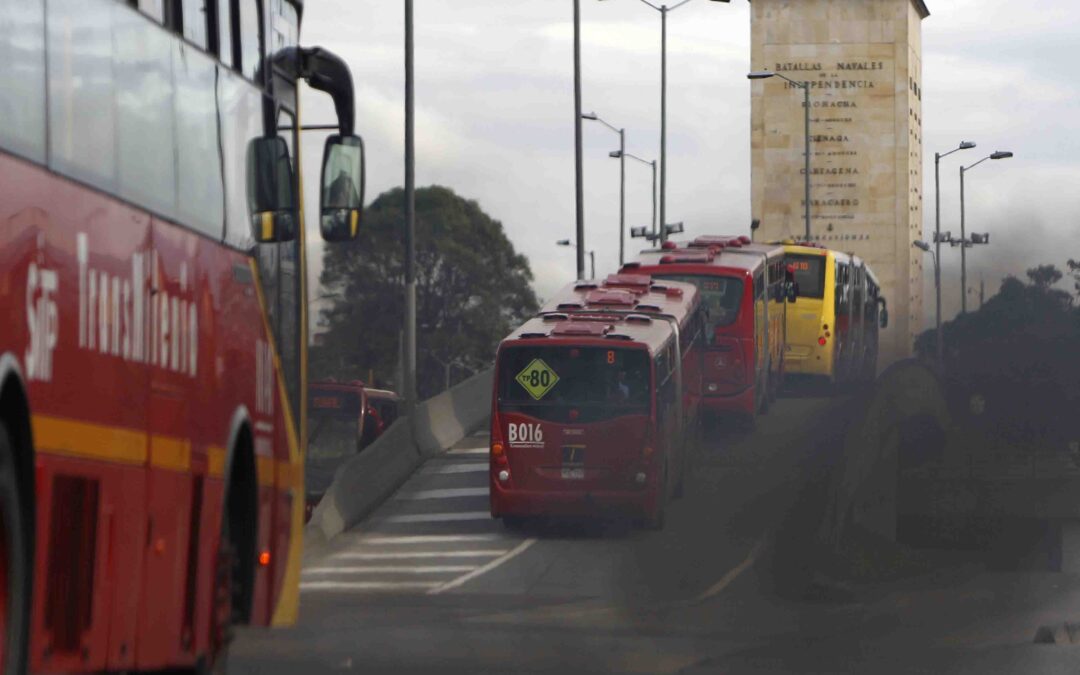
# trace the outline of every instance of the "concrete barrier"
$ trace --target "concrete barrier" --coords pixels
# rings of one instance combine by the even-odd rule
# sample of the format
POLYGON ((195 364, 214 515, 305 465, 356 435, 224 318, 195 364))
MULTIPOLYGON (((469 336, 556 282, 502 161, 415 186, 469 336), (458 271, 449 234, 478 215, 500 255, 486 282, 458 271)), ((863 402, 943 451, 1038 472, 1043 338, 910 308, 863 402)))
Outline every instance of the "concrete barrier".
POLYGON ((316 558, 333 538, 358 523, 397 490, 426 458, 444 451, 487 422, 490 411, 492 369, 488 369, 417 406, 414 425, 406 418, 400 418, 370 446, 340 467, 305 530, 305 559, 316 558))
POLYGON ((866 396, 852 399, 857 409, 845 434, 841 456, 832 475, 827 506, 819 534, 820 542, 835 548, 841 543, 846 529, 853 524, 892 540, 896 538, 898 457, 914 429, 930 424, 944 430, 951 426, 947 404, 938 378, 927 366, 915 360, 906 360, 895 363, 883 372, 866 396))

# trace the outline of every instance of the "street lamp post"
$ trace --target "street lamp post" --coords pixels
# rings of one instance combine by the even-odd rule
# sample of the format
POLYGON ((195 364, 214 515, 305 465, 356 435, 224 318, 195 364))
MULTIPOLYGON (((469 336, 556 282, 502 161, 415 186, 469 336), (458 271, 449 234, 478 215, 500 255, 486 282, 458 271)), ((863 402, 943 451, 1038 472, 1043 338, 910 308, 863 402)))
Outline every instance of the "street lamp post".
POLYGON ((811 178, 810 168, 811 146, 810 123, 810 82, 801 82, 793 80, 781 74, 766 70, 748 73, 748 79, 754 80, 778 77, 803 90, 804 98, 803 106, 804 110, 804 217, 805 239, 810 242, 811 234, 811 218, 810 214, 811 178))
POLYGON ((941 329, 942 310, 941 305, 940 248, 942 242, 941 231, 940 178, 940 160, 945 157, 961 150, 971 149, 977 147, 974 142, 963 141, 955 148, 945 153, 935 153, 935 196, 936 200, 935 231, 934 241, 935 245, 935 289, 936 307, 935 314, 937 363, 939 370, 943 369, 944 360, 943 339, 941 329))
MULTIPOLYGON (((966 167, 960 166, 960 193, 961 215, 960 225, 961 243, 961 275, 962 297, 961 313, 966 313, 967 302, 966 269, 966 249, 969 245, 966 235, 965 210, 965 173, 987 160, 999 160, 1013 157, 1013 153, 1008 151, 997 151, 966 167)), ((973 234, 970 245, 977 243, 973 234)))
POLYGON ((405 261, 404 354, 403 363, 405 410, 409 420, 413 420, 418 395, 416 358, 417 354, 416 317, 417 308, 415 262, 415 110, 414 87, 414 27, 413 0, 405 0, 405 220, 405 261))
MULTIPOLYGON (((590 250, 588 253, 590 260, 590 278, 595 279, 596 275, 595 268, 595 251, 590 250)), ((566 239, 556 241, 557 246, 571 247, 575 245, 570 239, 566 239)), ((578 256, 583 259, 583 254, 578 256)))
POLYGON ((581 81, 580 0, 573 0, 574 36, 574 86, 575 126, 575 171, 576 220, 577 264, 577 279, 584 279, 584 223, 583 184, 582 131, 581 102, 581 81))
POLYGON ((599 117, 595 112, 582 114, 583 119, 599 122, 619 135, 619 151, 610 153, 610 157, 618 157, 620 161, 620 197, 619 220, 619 262, 620 268, 624 261, 625 205, 625 160, 623 156, 625 149, 625 129, 616 127, 599 117))
POLYGON ((614 151, 608 154, 613 158, 629 158, 651 167, 652 171, 652 211, 651 232, 655 236, 657 232, 657 224, 656 220, 657 212, 657 164, 656 160, 646 160, 633 154, 622 151, 614 151))
MULTIPOLYGON (((659 222, 662 224, 666 222, 666 189, 667 165, 666 154, 667 64, 667 15, 692 0, 682 0, 671 6, 654 4, 648 0, 639 0, 644 4, 659 12, 661 16, 661 122, 660 139, 661 143, 660 162, 660 193, 659 222)), ((661 226, 660 231, 660 241, 666 241, 666 235, 661 226)), ((711 0, 715 2, 729 3, 731 0, 711 0)))

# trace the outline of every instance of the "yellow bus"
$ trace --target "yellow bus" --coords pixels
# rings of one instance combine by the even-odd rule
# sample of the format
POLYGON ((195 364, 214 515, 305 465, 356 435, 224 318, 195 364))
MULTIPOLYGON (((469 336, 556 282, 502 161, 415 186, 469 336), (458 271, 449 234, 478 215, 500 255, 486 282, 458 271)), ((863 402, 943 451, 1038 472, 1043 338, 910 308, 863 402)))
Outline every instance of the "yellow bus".
POLYGON ((858 257, 804 242, 783 241, 786 263, 795 276, 797 298, 795 304, 788 308, 785 365, 787 375, 820 378, 834 385, 871 380, 876 376, 879 329, 886 327, 888 322, 886 300, 881 294, 880 284, 868 265, 858 257))

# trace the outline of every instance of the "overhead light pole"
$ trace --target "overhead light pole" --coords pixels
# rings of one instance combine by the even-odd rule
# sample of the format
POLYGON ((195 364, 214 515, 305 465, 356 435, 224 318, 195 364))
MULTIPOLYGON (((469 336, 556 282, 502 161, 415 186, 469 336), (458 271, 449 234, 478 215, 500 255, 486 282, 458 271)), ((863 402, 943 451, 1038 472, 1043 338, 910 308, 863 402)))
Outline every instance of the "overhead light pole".
POLYGON ((750 72, 747 77, 751 80, 767 79, 778 76, 792 85, 803 90, 804 100, 803 104, 804 112, 804 217, 805 241, 811 241, 811 218, 810 214, 811 182, 810 162, 811 154, 810 114, 810 86, 809 82, 796 81, 781 74, 766 70, 750 72))
POLYGON ((405 137, 405 262, 404 355, 403 359, 405 410, 409 420, 413 420, 418 398, 416 357, 417 353, 416 318, 417 308, 415 262, 415 111, 414 88, 414 29, 413 0, 405 0, 405 137))
POLYGON ((633 154, 620 151, 614 151, 608 154, 613 158, 619 158, 626 157, 651 167, 652 171, 652 212, 651 231, 654 237, 657 233, 657 164, 656 160, 646 160, 633 154))
POLYGON ((936 200, 935 229, 934 241, 935 245, 935 293, 936 303, 935 319, 937 338, 937 359, 939 370, 943 369, 944 356, 941 329, 942 310, 941 301, 940 259, 942 238, 941 233, 940 173, 940 160, 958 151, 975 148, 977 143, 964 141, 955 148, 945 153, 935 153, 935 196, 936 200))
MULTIPOLYGON (((654 4, 648 0, 639 0, 644 4, 659 12, 661 16, 661 120, 660 139, 661 143, 660 154, 660 195, 659 220, 661 224, 666 223, 666 207, 667 163, 666 155, 667 91, 667 14, 689 3, 692 0, 682 0, 671 6, 654 4)), ((665 241, 667 237, 662 226, 660 232, 660 240, 665 241)), ((716 2, 727 3, 731 0, 710 0, 716 2)))
POLYGON ((625 160, 623 156, 625 149, 625 129, 616 127, 599 117, 595 112, 582 114, 583 119, 599 122, 619 135, 619 150, 608 154, 612 157, 620 158, 620 195, 619 218, 619 262, 620 268, 624 261, 625 217, 625 160))
POLYGON ((960 166, 960 193, 961 215, 960 225, 961 243, 961 276, 962 296, 961 313, 966 313, 967 309, 966 260, 966 250, 969 246, 983 242, 973 234, 970 243, 966 235, 965 210, 965 173, 987 160, 999 160, 1013 157, 1013 153, 1009 151, 997 151, 966 167, 960 166))
POLYGON ((573 0, 574 38, 574 92, 575 158, 576 231, 577 259, 577 279, 584 279, 584 253, 585 239, 584 230, 582 130, 581 95, 581 81, 580 0, 573 0))
MULTIPOLYGON (((590 278, 595 279, 596 275, 595 268, 595 251, 589 250, 588 254, 590 258, 591 268, 590 278)), ((563 239, 556 242, 556 246, 571 247, 575 244, 569 239, 563 239)), ((579 257, 584 257, 580 254, 579 252, 579 257)))

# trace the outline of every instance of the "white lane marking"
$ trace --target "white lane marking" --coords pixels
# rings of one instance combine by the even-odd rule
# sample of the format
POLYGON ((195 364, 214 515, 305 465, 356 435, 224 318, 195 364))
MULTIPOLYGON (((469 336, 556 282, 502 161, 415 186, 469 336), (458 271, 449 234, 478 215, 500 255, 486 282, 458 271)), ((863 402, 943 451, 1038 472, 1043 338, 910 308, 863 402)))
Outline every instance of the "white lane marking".
POLYGON ((359 543, 365 545, 403 545, 420 544, 453 543, 485 542, 499 540, 501 536, 494 534, 477 534, 473 535, 412 535, 390 536, 373 536, 360 539, 359 543))
POLYGON ((373 574, 441 574, 469 572, 477 566, 465 565, 439 565, 427 566, 419 565, 417 566, 368 566, 346 567, 325 567, 308 569, 303 572, 304 576, 313 575, 350 575, 373 574))
POLYGON ((486 487, 482 488, 456 488, 423 490, 398 494, 394 499, 399 500, 424 500, 454 498, 465 497, 487 497, 489 494, 489 489, 486 487))
POLYGON ((507 553, 507 549, 486 549, 484 550, 462 551, 446 551, 442 552, 432 551, 411 551, 366 553, 346 551, 333 555, 332 559, 369 560, 394 560, 417 559, 452 558, 496 557, 507 553))
POLYGON ((747 569, 755 563, 758 556, 764 547, 765 543, 765 538, 761 538, 754 546, 746 558, 735 567, 730 570, 718 581, 701 594, 695 598, 693 602, 701 602, 720 593, 747 569))
POLYGON ((487 463, 474 461, 466 463, 454 463, 444 466, 435 466, 425 467, 420 473, 424 475, 443 475, 488 472, 489 466, 487 463))
POLYGON ((437 588, 441 582, 391 582, 369 581, 346 582, 338 581, 312 581, 300 583, 301 591, 363 591, 382 590, 386 591, 393 590, 427 590, 437 588))
POLYGON ((477 456, 482 455, 486 456, 489 454, 489 450, 486 446, 482 448, 462 448, 450 450, 445 454, 449 455, 462 456, 462 455, 469 456, 477 456))
POLYGON ((419 523, 442 522, 488 520, 492 519, 490 513, 486 511, 476 512, 438 513, 412 514, 389 516, 381 520, 382 522, 391 523, 419 523))
POLYGON ((428 591, 428 594, 440 594, 444 592, 458 587, 484 574, 493 570, 517 556, 523 553, 536 542, 536 538, 530 538, 522 542, 516 547, 484 565, 470 572, 428 591))

